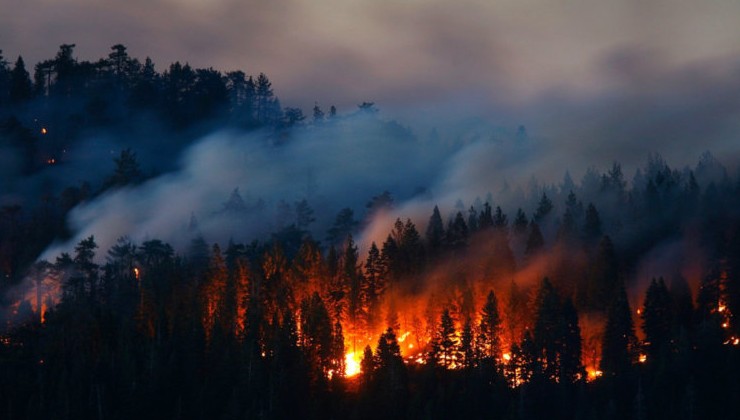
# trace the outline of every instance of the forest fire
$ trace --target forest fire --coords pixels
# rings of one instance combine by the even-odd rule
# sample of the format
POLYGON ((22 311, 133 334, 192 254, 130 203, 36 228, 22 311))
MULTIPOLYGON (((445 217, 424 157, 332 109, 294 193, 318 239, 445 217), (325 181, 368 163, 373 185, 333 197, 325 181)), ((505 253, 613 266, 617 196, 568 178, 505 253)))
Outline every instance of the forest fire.
POLYGON ((349 352, 345 354, 345 377, 351 377, 361 373, 361 362, 362 354, 355 352, 349 352))

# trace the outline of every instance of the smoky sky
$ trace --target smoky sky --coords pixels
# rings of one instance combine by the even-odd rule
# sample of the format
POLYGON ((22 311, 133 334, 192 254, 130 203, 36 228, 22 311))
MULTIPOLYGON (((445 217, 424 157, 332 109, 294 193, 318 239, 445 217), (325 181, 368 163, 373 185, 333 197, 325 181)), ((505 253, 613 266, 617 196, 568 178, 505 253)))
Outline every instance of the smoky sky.
POLYGON ((308 112, 316 101, 325 109, 333 104, 346 113, 363 101, 375 101, 385 116, 416 126, 421 132, 466 124, 474 118, 495 126, 526 125, 530 134, 543 137, 556 146, 550 160, 553 167, 589 161, 628 160, 654 151, 688 164, 701 148, 732 159, 738 158, 737 133, 740 126, 740 3, 735 1, 619 1, 613 2, 528 0, 524 1, 360 0, 322 1, 273 0, 155 0, 151 1, 27 0, 0 0, 0 48, 11 63, 21 53, 29 64, 53 57, 61 43, 76 43, 75 53, 79 59, 95 60, 106 55, 113 44, 124 43, 135 58, 151 57, 161 72, 173 61, 189 62, 192 66, 268 74, 284 106, 298 106, 308 112))
POLYGON ((30 64, 53 56, 60 43, 77 43, 77 57, 93 60, 106 54, 112 44, 125 43, 134 57, 152 56, 160 71, 174 60, 186 61, 197 67, 213 67, 220 70, 242 69, 250 73, 264 72, 273 78, 281 98, 286 103, 309 108, 315 100, 327 105, 349 106, 371 99, 391 108, 474 97, 491 106, 531 103, 555 90, 567 90, 573 97, 595 97, 623 87, 622 73, 631 71, 614 62, 611 70, 604 68, 604 61, 619 51, 643 50, 658 58, 656 65, 670 70, 740 54, 740 3, 733 1, 619 1, 615 2, 520 0, 495 1, 467 0, 454 2, 438 0, 325 0, 313 1, 283 0, 105 0, 0 0, 0 46, 9 58, 22 54, 30 64))

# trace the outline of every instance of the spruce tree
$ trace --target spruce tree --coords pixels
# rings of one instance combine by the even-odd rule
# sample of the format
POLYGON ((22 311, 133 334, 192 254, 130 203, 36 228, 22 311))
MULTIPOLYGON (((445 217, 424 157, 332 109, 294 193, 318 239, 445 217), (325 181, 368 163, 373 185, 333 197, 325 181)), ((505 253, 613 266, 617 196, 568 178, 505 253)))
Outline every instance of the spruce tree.
POLYGON ((442 219, 438 207, 435 205, 432 215, 429 220, 426 231, 426 242, 430 251, 433 255, 437 254, 441 247, 444 239, 444 228, 442 219))
POLYGON ((533 334, 533 343, 536 349, 540 365, 545 378, 552 380, 558 379, 560 349, 562 345, 561 310, 560 298, 549 279, 546 276, 542 281, 536 296, 535 305, 536 310, 533 334))
POLYGON ((483 358, 489 363, 491 363, 498 367, 501 362, 501 342, 500 338, 501 332, 501 321, 498 310, 498 303, 494 291, 490 290, 488 294, 482 310, 479 328, 478 345, 482 353, 483 358))
POLYGON ((445 309, 441 315, 440 322, 437 333, 438 338, 439 354, 438 362, 442 367, 447 368, 451 367, 454 363, 459 362, 460 358, 459 349, 459 344, 455 329, 454 322, 448 309, 445 309))
POLYGON ((620 284, 608 308, 606 324, 602 342, 602 354, 599 368, 605 376, 620 376, 629 372, 634 358, 636 340, 632 315, 624 285, 620 284))
POLYGON ((657 280, 653 278, 650 285, 647 290, 641 317, 643 322, 642 327, 646 337, 648 357, 656 359, 660 356, 662 351, 667 350, 671 339, 673 327, 673 306, 671 297, 662 277, 657 280))
POLYGON ((571 299, 566 299, 562 307, 562 345, 560 351, 560 364, 559 379, 560 383, 572 383, 585 378, 586 373, 581 362, 582 358, 582 346, 581 331, 578 320, 578 313, 571 299))

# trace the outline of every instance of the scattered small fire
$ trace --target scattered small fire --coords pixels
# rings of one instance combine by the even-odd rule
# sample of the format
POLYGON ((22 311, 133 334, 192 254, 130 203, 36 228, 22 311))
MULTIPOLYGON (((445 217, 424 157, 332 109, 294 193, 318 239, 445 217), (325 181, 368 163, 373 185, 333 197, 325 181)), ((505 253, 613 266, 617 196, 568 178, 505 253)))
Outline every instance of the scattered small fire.
POLYGON ((140 270, 136 267, 134 267, 133 270, 134 275, 136 280, 140 280, 140 270))
POLYGON ((726 310, 726 306, 722 304, 721 303, 718 307, 718 312, 720 312, 720 313, 725 311, 726 310))
POLYGON ((639 363, 646 363, 647 359, 647 355, 645 354, 640 354, 638 359, 639 363))
POLYGON ((511 354, 509 353, 504 353, 503 356, 502 355, 504 361, 509 362, 511 359, 511 354))
POLYGON ((47 164, 52 165, 56 163, 56 162, 55 158, 50 158, 46 160, 47 164))

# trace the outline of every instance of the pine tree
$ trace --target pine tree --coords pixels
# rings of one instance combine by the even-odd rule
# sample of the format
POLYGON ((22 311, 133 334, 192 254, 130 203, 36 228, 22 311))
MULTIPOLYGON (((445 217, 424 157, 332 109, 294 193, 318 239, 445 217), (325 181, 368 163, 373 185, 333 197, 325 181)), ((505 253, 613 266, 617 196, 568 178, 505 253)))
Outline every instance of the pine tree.
POLYGON ((478 346, 483 354, 484 359, 498 367, 502 361, 500 359, 502 350, 500 337, 501 333, 501 320, 499 314, 497 300, 494 291, 490 290, 487 296, 486 301, 482 309, 480 325, 479 324, 478 346))
POLYGON ((314 293, 311 297, 303 301, 301 305, 301 331, 303 338, 303 346, 306 350, 309 361, 314 371, 314 380, 321 378, 325 378, 334 365, 334 358, 336 346, 334 339, 335 333, 332 327, 331 319, 324 303, 318 293, 314 293))
POLYGON ((131 151, 131 149, 124 149, 121 152, 119 157, 114 159, 116 167, 113 174, 104 182, 104 189, 115 187, 122 187, 127 185, 140 183, 143 179, 143 175, 139 167, 135 152, 131 151))
POLYGON ((33 92, 33 87, 28 72, 25 67, 25 64, 21 56, 19 56, 10 74, 10 78, 9 99, 12 104, 18 104, 31 99, 33 92))
POLYGON ((607 314, 607 320, 603 336, 600 369, 606 376, 621 376, 630 371, 634 356, 636 340, 632 315, 624 285, 620 284, 609 306, 607 314))
POLYGON ((372 331, 380 319, 380 297, 382 296, 385 286, 385 275, 380 252, 374 242, 372 242, 364 267, 365 288, 363 292, 365 299, 365 309, 367 316, 368 326, 372 331))
POLYGON ((613 244, 609 236, 604 236, 600 242, 590 270, 590 274, 588 284, 578 286, 586 289, 586 302, 581 302, 586 304, 590 308, 596 310, 602 310, 608 307, 610 299, 614 294, 619 283, 619 266, 613 244))
POLYGON ((445 235, 443 223, 438 207, 435 205, 432 215, 429 220, 426 231, 426 241, 431 254, 436 255, 441 248, 445 235))
POLYGON ((558 379, 560 349, 562 345, 562 329, 560 325, 561 313, 561 306, 560 299, 549 279, 546 276, 542 281, 536 296, 535 305, 536 310, 533 334, 533 343, 537 352, 537 356, 545 378, 552 380, 558 379))
POLYGON ((363 303, 366 299, 363 296, 363 289, 366 289, 363 276, 359 269, 358 260, 358 251, 351 235, 349 235, 345 247, 342 260, 342 273, 344 288, 348 294, 348 312, 349 320, 354 327, 362 331, 364 326, 361 321, 365 319, 364 315, 363 303))
POLYGON ((336 244, 346 239, 348 235, 353 234, 359 223, 354 218, 354 213, 352 209, 348 208, 344 208, 338 213, 332 226, 327 232, 327 240, 332 244, 336 244))
POLYGON ((475 339, 473 331, 472 323, 469 317, 468 317, 463 325, 460 340, 460 355, 462 359, 461 366, 467 369, 473 368, 477 363, 476 350, 474 340, 475 339))
POLYGON ((526 215, 522 209, 518 208, 513 224, 513 230, 515 235, 522 236, 525 234, 528 226, 528 220, 526 215))
POLYGON ((471 206, 468 211, 468 218, 467 225, 470 232, 473 233, 477 231, 479 227, 478 225, 479 217, 478 213, 474 206, 471 206))
POLYGON ((446 241, 447 245, 450 249, 460 251, 467 245, 468 235, 468 227, 461 212, 457 212, 455 218, 449 222, 446 232, 446 241))
POLYGON ((457 363, 460 359, 458 338, 457 338, 455 330, 454 322, 448 309, 445 309, 441 315, 440 322, 437 333, 439 350, 439 358, 437 362, 444 368, 448 368, 457 363))
POLYGON ((584 236, 587 241, 592 242, 596 240, 601 237, 602 233, 602 225, 600 217, 598 212, 595 206, 591 203, 588 204, 585 216, 584 232, 584 236))
POLYGON ((534 214, 534 220, 538 223, 543 223, 550 214, 554 207, 551 200, 547 196, 547 194, 543 192, 542 196, 539 202, 536 210, 534 214))
POLYGON ((582 358, 582 346, 581 331, 578 321, 578 314, 574 305, 571 299, 566 299, 562 307, 562 346, 560 350, 560 360, 559 383, 572 383, 585 378, 586 374, 583 366, 581 362, 582 358))
POLYGON ((319 102, 316 102, 313 108, 312 112, 313 118, 313 122, 316 124, 320 123, 324 121, 325 115, 323 111, 321 109, 318 103, 319 102))
POLYGON ((202 312, 201 316, 203 327, 206 337, 206 343, 210 342, 211 335, 215 325, 218 322, 222 323, 222 331, 233 331, 233 313, 228 313, 235 310, 235 308, 227 308, 225 304, 228 279, 228 271, 219 246, 218 244, 214 244, 212 250, 205 279, 201 286, 200 296, 202 300, 202 312))
POLYGON ((345 375, 346 366, 345 365, 345 355, 344 338, 342 325, 339 321, 335 321, 332 333, 331 358, 331 369, 334 375, 341 377, 345 375))
POLYGON ((369 392, 369 387, 374 381, 375 377, 376 361, 371 348, 368 344, 364 349, 363 353, 363 357, 361 361, 360 367, 361 371, 361 392, 369 392))
POLYGON ((484 205, 483 210, 480 212, 478 226, 480 230, 485 230, 493 226, 493 222, 492 209, 487 201, 484 205))
POLYGON ((528 258, 532 258, 538 254, 542 250, 544 246, 544 239, 538 224, 533 220, 530 224, 530 233, 526 243, 525 254, 528 258))
POLYGON ((656 359, 660 356, 662 351, 667 351, 670 344, 673 328, 673 306, 671 297, 662 277, 657 280, 653 278, 650 285, 647 290, 643 310, 641 315, 643 322, 642 327, 646 336, 646 342, 648 357, 652 359, 656 359))
POLYGON ((399 412, 403 412, 403 409, 408 391, 408 375, 406 367, 403 361, 397 339, 393 329, 389 328, 380 337, 376 348, 375 367, 376 388, 380 390, 380 399, 382 407, 387 415, 397 416, 399 412))

